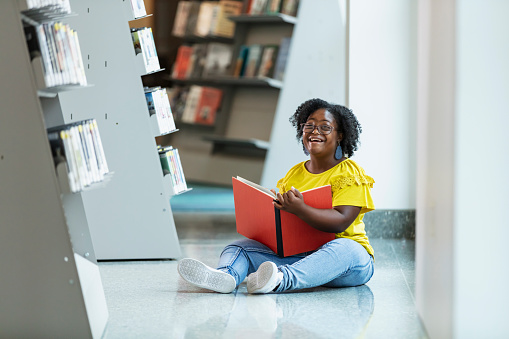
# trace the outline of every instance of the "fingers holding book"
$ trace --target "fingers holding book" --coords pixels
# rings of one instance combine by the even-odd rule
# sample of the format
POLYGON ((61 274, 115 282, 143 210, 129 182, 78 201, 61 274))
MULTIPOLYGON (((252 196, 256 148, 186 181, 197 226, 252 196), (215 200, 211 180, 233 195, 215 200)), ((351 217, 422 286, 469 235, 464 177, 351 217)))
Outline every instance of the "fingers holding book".
POLYGON ((274 200, 274 206, 279 209, 287 211, 294 214, 305 204, 303 199, 303 195, 296 188, 292 187, 291 190, 284 193, 277 193, 276 196, 277 200, 274 200))

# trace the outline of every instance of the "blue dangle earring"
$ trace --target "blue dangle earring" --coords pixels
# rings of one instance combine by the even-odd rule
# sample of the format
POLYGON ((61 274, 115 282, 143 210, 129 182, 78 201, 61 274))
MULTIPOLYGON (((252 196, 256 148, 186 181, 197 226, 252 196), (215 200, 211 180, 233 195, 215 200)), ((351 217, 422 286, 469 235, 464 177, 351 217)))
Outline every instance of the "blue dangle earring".
POLYGON ((309 153, 303 144, 303 150, 305 155, 308 156, 309 156, 309 153))
POLYGON ((343 154, 342 149, 340 144, 339 143, 336 149, 335 154, 335 156, 334 154, 336 160, 340 160, 343 156, 343 154))

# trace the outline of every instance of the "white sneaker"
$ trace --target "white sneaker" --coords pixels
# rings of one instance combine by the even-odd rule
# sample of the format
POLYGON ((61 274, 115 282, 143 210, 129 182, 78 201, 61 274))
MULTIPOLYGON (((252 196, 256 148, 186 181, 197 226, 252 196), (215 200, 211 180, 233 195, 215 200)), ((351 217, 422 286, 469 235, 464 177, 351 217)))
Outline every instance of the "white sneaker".
POLYGON ((278 271, 277 266, 272 262, 268 261, 261 264, 256 272, 253 273, 248 276, 247 287, 248 293, 267 293, 271 292, 279 285, 283 278, 283 273, 278 271))
POLYGON ((188 282, 196 286, 218 292, 223 293, 231 293, 236 287, 236 282, 234 277, 229 274, 212 268, 195 259, 190 258, 186 258, 179 261, 178 267, 178 271, 181 277, 188 282))

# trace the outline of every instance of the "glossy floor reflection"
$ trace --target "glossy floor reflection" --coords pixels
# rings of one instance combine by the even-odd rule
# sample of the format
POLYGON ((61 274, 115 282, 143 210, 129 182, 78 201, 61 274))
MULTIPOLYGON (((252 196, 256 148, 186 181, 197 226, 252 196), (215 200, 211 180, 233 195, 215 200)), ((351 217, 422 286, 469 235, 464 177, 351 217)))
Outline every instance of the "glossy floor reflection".
MULTIPOLYGON (((376 252, 375 274, 369 283, 360 287, 337 289, 317 288, 290 293, 258 295, 247 295, 245 282, 231 294, 218 294, 195 287, 180 279, 176 270, 177 263, 172 261, 121 262, 101 263, 100 267, 110 314, 109 322, 104 337, 109 338, 426 338, 415 310, 414 299, 414 241, 399 239, 370 239, 376 252)), ((232 214, 175 214, 175 220, 184 256, 196 258, 214 267, 222 248, 231 241, 240 237, 235 232, 234 220, 232 214)))

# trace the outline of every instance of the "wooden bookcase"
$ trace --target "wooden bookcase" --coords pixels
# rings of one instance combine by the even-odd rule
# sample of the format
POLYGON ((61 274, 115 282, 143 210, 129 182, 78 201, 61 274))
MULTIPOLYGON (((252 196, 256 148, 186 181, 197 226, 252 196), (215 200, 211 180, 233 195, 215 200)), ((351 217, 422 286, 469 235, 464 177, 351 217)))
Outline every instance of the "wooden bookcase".
MULTIPOLYGON (((203 126, 187 124, 180 125, 181 133, 161 138, 161 144, 171 144, 183 150, 181 157, 187 178, 192 181, 224 185, 231 185, 231 177, 241 174, 255 182, 260 181, 272 128, 272 124, 283 82, 272 79, 218 77, 199 79, 173 79, 168 75, 168 85, 199 85, 220 88, 224 93, 222 103, 214 126, 203 126)), ((170 37, 174 22, 170 21, 163 27, 165 34, 155 38, 157 44, 164 44, 210 42, 232 43, 233 48, 233 61, 237 56, 241 45, 262 44, 279 45, 283 37, 291 37, 297 18, 284 15, 272 15, 250 16, 243 14, 232 18, 236 24, 235 34, 232 39, 204 38, 194 38, 189 37, 181 39, 170 37)), ((155 8, 162 8, 161 14, 165 17, 156 14, 154 19, 157 27, 169 16, 173 18, 176 12, 176 6, 169 8, 163 1, 155 0, 155 8)), ((175 59, 175 51, 166 47, 169 68, 175 59)), ((243 5, 248 6, 245 0, 243 5)))
MULTIPOLYGON (((300 0, 297 18, 284 15, 266 15, 256 16, 242 15, 232 18, 236 23, 236 31, 233 41, 234 48, 233 55, 237 56, 241 44, 279 44, 282 37, 292 37, 283 82, 257 79, 230 78, 173 80, 168 83, 178 85, 187 84, 208 85, 224 89, 225 93, 222 106, 214 128, 189 125, 181 126, 182 133, 161 139, 161 144, 170 144, 183 149, 182 161, 187 171, 187 179, 201 182, 231 186, 231 177, 239 175, 272 188, 290 167, 305 158, 288 119, 300 104, 306 100, 317 97, 341 104, 347 104, 348 63, 347 0, 322 0, 319 5, 310 0, 300 0)), ((155 23, 162 33, 156 37, 156 42, 164 47, 168 70, 175 59, 177 45, 186 41, 170 36, 176 9, 176 2, 169 6, 165 0, 153 0, 156 10, 155 23)))

